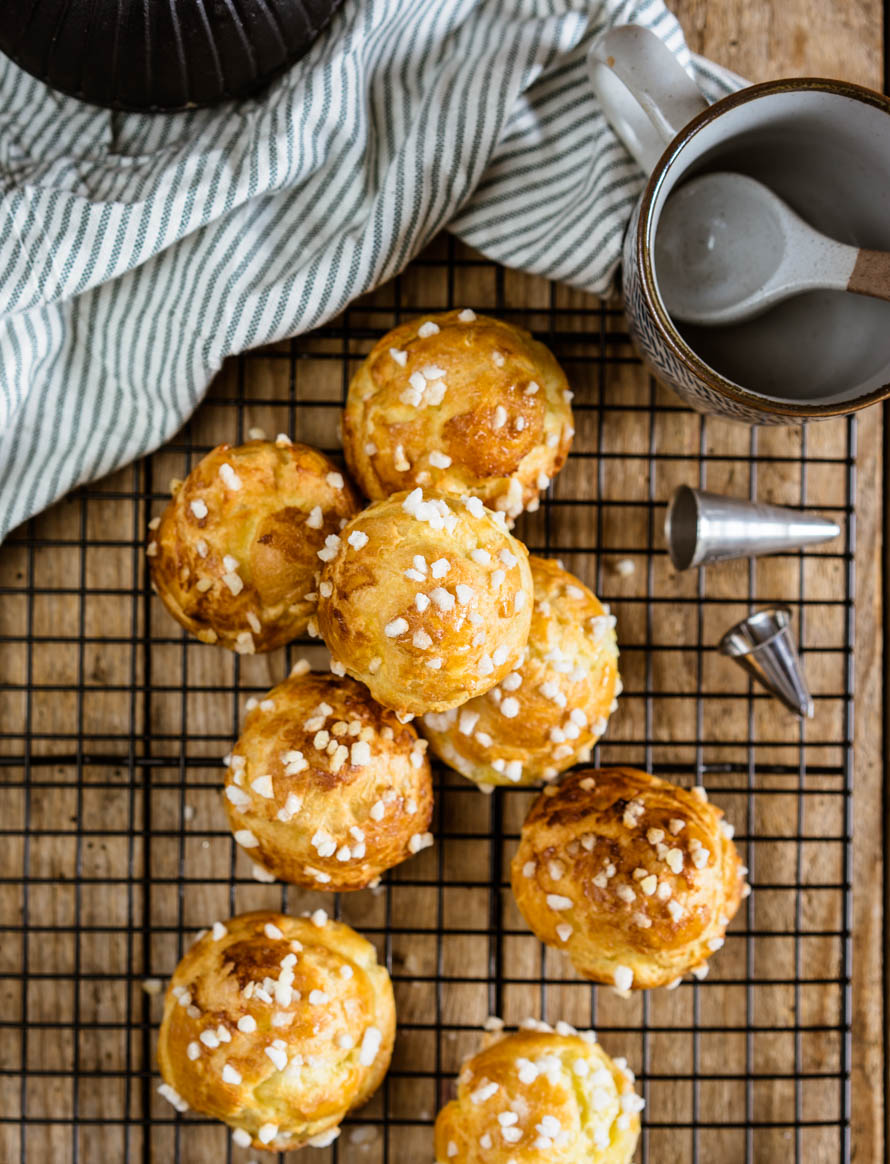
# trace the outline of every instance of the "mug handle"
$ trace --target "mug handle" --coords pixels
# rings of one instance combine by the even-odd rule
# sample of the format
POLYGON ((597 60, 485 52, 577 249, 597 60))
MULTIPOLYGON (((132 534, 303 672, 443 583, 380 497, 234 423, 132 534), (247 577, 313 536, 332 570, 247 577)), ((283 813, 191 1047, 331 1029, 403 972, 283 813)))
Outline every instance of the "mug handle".
POLYGON ((648 177, 667 145, 692 118, 708 106, 695 84, 660 38, 648 29, 638 25, 621 25, 606 31, 595 40, 588 54, 588 68, 593 88, 609 123, 648 177))

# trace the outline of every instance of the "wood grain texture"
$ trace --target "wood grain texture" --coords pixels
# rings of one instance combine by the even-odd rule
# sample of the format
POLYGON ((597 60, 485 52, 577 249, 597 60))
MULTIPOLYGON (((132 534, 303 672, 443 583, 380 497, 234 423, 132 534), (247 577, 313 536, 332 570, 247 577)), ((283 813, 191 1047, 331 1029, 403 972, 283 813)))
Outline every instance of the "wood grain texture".
POLYGON ((863 249, 859 251, 854 267, 846 287, 850 292, 873 296, 890 301, 890 255, 886 252, 863 249))
POLYGON ((673 0, 669 5, 682 22, 690 48, 732 69, 753 82, 785 76, 827 76, 850 80, 880 90, 883 76, 882 13, 879 0, 847 0, 839 5, 826 0, 748 3, 744 0, 673 0))
MULTIPOLYGON (((882 735, 882 520, 880 491, 882 414, 877 408, 861 414, 858 425, 855 630, 856 656, 855 776, 853 868, 853 989, 852 1158, 865 1164, 885 1157, 884 1028, 882 972, 884 940, 883 855, 881 830, 875 825, 882 815, 883 746, 882 735)), ((785 3, 748 3, 744 0, 676 0, 670 5, 683 24, 691 47, 756 82, 779 76, 823 75, 849 80, 881 91, 883 82, 884 54, 882 5, 876 0, 852 0, 838 5, 826 0, 789 0, 785 3)))

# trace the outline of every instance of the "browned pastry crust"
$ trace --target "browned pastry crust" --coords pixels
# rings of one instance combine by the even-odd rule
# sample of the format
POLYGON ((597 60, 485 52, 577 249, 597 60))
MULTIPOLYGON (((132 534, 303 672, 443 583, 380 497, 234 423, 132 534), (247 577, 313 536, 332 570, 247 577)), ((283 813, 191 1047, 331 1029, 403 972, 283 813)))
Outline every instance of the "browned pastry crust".
POLYGON ((478 498, 446 499, 418 490, 379 501, 355 517, 320 555, 325 562, 319 586, 318 626, 335 662, 368 686, 374 699, 406 716, 454 707, 489 689, 518 665, 527 640, 532 608, 532 585, 526 548, 505 530, 503 516, 486 509, 478 498))
POLYGON ((590 757, 590 750, 602 735, 620 689, 614 619, 589 589, 554 561, 529 557, 534 587, 534 604, 527 648, 523 663, 488 693, 448 712, 426 714, 421 727, 437 757, 486 789, 498 784, 526 784, 552 779, 567 768, 590 757))
POLYGON ((254 440, 235 448, 222 444, 205 456, 176 490, 162 516, 151 521, 148 550, 154 588, 175 620, 202 641, 219 644, 244 654, 273 650, 304 633, 315 610, 315 580, 319 566, 317 551, 359 509, 355 493, 338 468, 318 451, 280 436, 275 442, 254 440))
POLYGON ((719 809, 708 802, 703 789, 688 790, 633 768, 588 769, 571 772, 559 785, 545 788, 526 818, 511 871, 514 896, 527 923, 542 942, 565 950, 580 975, 622 990, 670 985, 689 972, 704 976, 710 954, 722 946, 725 931, 747 889, 731 830, 719 809))
MULTIPOLYGON (((644 1103, 633 1089, 633 1077, 624 1060, 612 1060, 594 1040, 593 1033, 555 1033, 545 1024, 534 1024, 535 1028, 502 1037, 464 1063, 458 1079, 458 1096, 441 1110, 435 1124, 435 1164, 563 1164, 630 1164, 640 1131, 639 1113, 644 1103)), ((557 1024, 557 1032, 566 1028, 566 1024, 557 1024)))
POLYGON ((372 945, 344 923, 330 921, 321 910, 308 919, 263 910, 234 917, 205 931, 183 957, 170 980, 158 1042, 158 1063, 165 1083, 160 1092, 182 1111, 187 1106, 230 1124, 237 1143, 280 1151, 329 1140, 348 1111, 365 1102, 381 1083, 388 1067, 395 1035, 395 1011, 391 982, 372 945))
POLYGON ((277 878, 310 888, 335 891, 363 889, 383 872, 433 843, 429 828, 433 799, 426 741, 419 739, 412 725, 401 725, 395 713, 375 703, 364 686, 347 677, 311 673, 303 660, 289 679, 274 688, 249 712, 240 738, 229 759, 224 796, 232 831, 249 856, 277 878))
POLYGON ((487 504, 514 518, 525 508, 537 508, 539 493, 564 464, 573 434, 569 388, 564 374, 549 350, 522 328, 466 310, 408 320, 389 332, 375 346, 351 381, 343 428, 344 456, 359 486, 371 500, 418 486, 449 495, 476 494, 487 504))

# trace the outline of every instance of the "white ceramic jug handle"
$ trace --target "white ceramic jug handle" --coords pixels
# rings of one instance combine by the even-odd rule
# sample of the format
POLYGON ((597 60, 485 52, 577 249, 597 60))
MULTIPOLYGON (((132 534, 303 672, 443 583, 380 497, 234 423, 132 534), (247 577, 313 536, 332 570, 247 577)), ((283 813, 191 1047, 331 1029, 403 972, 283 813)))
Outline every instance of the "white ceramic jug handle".
POLYGON ((599 36, 590 49, 588 63, 592 84, 608 121, 647 175, 653 170, 665 147, 690 120, 708 105, 699 90, 662 40, 647 28, 635 25, 624 25, 612 28, 599 36))

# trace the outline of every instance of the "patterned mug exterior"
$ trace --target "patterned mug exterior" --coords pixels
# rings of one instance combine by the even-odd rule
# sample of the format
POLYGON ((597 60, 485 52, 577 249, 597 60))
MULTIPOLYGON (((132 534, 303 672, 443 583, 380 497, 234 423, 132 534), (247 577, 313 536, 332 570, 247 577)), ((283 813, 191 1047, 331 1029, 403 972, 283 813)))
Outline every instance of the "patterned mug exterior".
MULTIPOLYGON (((592 80, 608 120, 650 178, 634 210, 623 244, 623 288, 625 312, 630 336, 646 366, 654 376, 698 411, 760 425, 793 425, 805 420, 847 414, 890 396, 890 381, 851 397, 825 402, 778 399, 752 392, 717 372, 690 348, 670 318, 657 291, 652 258, 653 221, 660 192, 673 165, 697 133, 728 112, 776 94, 817 93, 849 98, 890 115, 890 101, 881 95, 847 82, 807 78, 769 82, 745 88, 708 106, 690 78, 658 37, 643 27, 627 25, 605 32, 592 47, 589 60, 592 80)), ((679 171, 684 173, 687 163, 680 162, 679 171)))

